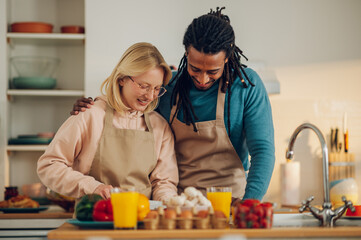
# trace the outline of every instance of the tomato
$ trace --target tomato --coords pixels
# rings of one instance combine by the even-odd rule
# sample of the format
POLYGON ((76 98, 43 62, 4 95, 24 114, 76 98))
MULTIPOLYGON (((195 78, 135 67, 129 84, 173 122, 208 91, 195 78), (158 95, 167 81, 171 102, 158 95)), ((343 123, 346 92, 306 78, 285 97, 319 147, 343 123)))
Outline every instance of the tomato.
POLYGON ((248 221, 250 221, 254 222, 259 220, 259 218, 256 214, 252 213, 251 213, 247 215, 245 219, 248 221))
POLYGON ((254 207, 258 205, 259 203, 260 205, 260 201, 256 199, 246 199, 242 201, 242 205, 244 205, 250 207, 254 207))
POLYGON ((246 215, 250 212, 250 208, 247 206, 240 204, 236 207, 235 211, 236 215, 238 215, 242 216, 246 215))
POLYGON ((263 218, 265 213, 264 208, 262 206, 258 205, 254 207, 253 212, 253 213, 259 217, 259 218, 263 218))
POLYGON ((262 219, 260 222, 261 227, 264 228, 270 228, 271 227, 271 223, 266 219, 262 219))
POLYGON ((240 221, 238 224, 238 228, 247 228, 247 225, 246 221, 240 221))
POLYGON ((260 224, 257 222, 252 222, 251 227, 252 228, 260 228, 260 224))

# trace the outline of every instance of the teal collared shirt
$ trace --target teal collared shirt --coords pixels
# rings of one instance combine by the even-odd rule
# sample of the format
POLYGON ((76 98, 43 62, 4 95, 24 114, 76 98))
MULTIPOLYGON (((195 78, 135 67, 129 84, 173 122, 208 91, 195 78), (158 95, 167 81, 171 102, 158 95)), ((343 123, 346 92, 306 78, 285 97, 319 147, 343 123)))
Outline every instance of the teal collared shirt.
MULTIPOLYGON (((250 68, 246 68, 245 71, 251 82, 256 85, 253 87, 249 86, 244 88, 239 77, 234 82, 231 89, 231 98, 229 103, 228 98, 228 92, 226 93, 224 119, 228 135, 230 134, 230 139, 242 162, 244 168, 247 173, 247 184, 244 199, 252 198, 261 200, 265 194, 268 188, 274 167, 275 159, 274 136, 274 132, 271 107, 266 90, 258 74, 250 68), (230 106, 230 133, 228 126, 228 103, 230 106)), ((219 80, 212 87, 205 91, 200 91, 192 84, 190 91, 190 98, 196 115, 198 119, 196 122, 215 120, 216 116, 216 108, 219 80)), ((169 122, 171 109, 170 102, 170 98, 175 82, 171 82, 167 87, 167 93, 160 98, 160 102, 157 111, 169 122)), ((180 110, 177 118, 183 122, 183 114, 180 110)))

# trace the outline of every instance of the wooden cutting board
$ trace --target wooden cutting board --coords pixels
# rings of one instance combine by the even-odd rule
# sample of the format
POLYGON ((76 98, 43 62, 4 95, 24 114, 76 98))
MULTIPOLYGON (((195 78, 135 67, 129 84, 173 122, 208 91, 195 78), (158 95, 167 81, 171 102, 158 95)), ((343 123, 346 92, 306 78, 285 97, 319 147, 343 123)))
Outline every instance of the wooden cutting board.
POLYGON ((0 213, 0 219, 68 219, 73 217, 73 213, 63 212, 41 212, 39 213, 0 213))

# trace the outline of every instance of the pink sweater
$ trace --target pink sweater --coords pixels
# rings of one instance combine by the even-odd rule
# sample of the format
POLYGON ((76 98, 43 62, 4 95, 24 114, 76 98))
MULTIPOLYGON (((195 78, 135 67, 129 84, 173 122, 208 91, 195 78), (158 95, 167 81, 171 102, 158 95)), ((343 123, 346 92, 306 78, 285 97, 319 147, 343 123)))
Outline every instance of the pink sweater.
MULTIPOLYGON (((67 196, 78 198, 84 195, 93 193, 98 186, 102 183, 88 175, 99 143, 104 125, 104 121, 106 106, 105 97, 99 97, 93 106, 86 111, 75 116, 71 116, 65 121, 44 153, 38 161, 37 171, 40 179, 45 185, 54 191, 67 196)), ((158 162, 150 177, 150 181, 152 185, 153 200, 164 200, 172 196, 177 195, 178 171, 174 148, 174 140, 172 132, 165 119, 156 112, 151 112, 149 115, 154 134, 155 146, 158 162)), ((141 112, 127 112, 124 117, 115 111, 113 120, 113 124, 116 128, 145 130, 146 126, 143 113, 141 112)))

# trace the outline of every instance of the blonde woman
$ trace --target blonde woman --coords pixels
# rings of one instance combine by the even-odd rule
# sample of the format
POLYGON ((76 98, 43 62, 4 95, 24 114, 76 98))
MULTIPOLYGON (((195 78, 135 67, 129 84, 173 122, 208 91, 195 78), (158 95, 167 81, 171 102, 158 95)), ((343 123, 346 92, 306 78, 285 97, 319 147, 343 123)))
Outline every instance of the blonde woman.
POLYGON ((101 85, 102 96, 100 96, 91 109, 82 114, 68 118, 60 128, 50 145, 38 161, 37 172, 42 182, 52 190, 61 194, 78 198, 86 194, 96 193, 106 199, 110 198, 110 189, 117 186, 135 186, 137 191, 155 200, 165 200, 169 197, 177 194, 178 170, 175 156, 173 135, 167 121, 154 111, 159 99, 166 91, 164 87, 171 78, 171 71, 157 48, 148 43, 138 43, 131 46, 123 55, 111 74, 101 85))

